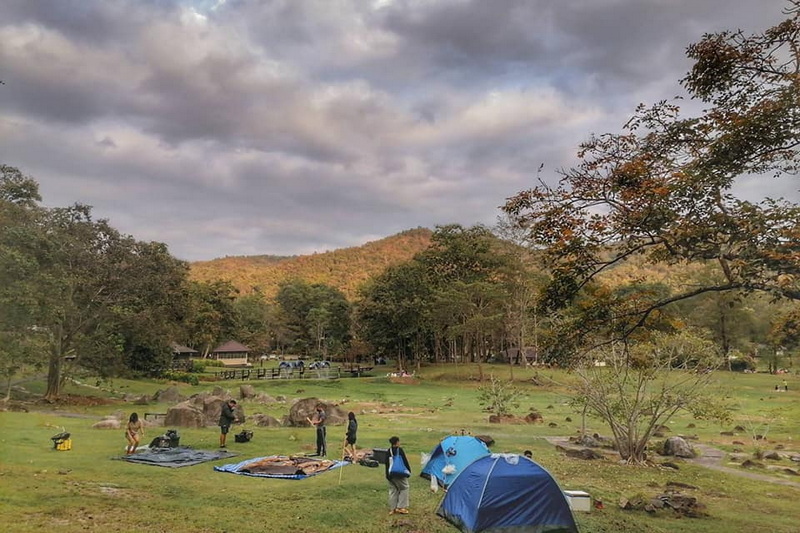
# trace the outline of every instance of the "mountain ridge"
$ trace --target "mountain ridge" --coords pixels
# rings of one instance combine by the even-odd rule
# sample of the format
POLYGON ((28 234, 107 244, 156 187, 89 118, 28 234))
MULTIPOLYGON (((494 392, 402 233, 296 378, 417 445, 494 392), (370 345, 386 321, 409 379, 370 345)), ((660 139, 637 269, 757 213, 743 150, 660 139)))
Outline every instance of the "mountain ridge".
POLYGON ((208 282, 219 280, 230 281, 243 295, 258 291, 270 298, 275 296, 281 283, 292 280, 301 280, 310 283, 322 283, 339 289, 350 299, 354 298, 362 284, 389 266, 407 261, 430 245, 432 229, 418 227, 357 246, 338 249, 326 252, 307 255, 287 256, 262 255, 250 256, 229 256, 206 261, 190 262, 190 280, 208 282))

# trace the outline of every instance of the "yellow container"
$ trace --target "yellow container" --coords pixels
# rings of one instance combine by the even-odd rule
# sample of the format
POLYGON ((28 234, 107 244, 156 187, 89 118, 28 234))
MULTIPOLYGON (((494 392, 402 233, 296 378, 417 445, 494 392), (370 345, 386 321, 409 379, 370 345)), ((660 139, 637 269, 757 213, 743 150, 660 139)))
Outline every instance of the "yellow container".
POLYGON ((62 440, 55 443, 55 449, 59 451, 67 451, 72 449, 72 440, 69 438, 62 440))

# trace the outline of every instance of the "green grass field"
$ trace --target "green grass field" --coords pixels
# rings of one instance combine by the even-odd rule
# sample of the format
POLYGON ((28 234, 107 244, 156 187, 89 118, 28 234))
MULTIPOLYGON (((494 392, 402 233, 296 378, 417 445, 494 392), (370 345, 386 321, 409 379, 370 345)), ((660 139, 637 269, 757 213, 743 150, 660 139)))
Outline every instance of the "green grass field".
MULTIPOLYGON (((431 493, 427 481, 415 475, 411 480, 411 515, 399 517, 387 515, 384 470, 352 465, 335 471, 300 481, 251 478, 215 472, 212 466, 265 455, 310 452, 314 449, 314 431, 306 428, 255 428, 251 443, 228 443, 239 458, 176 469, 138 465, 115 460, 124 453, 123 430, 95 430, 90 427, 103 416, 119 412, 165 412, 167 405, 135 406, 118 400, 105 405, 29 406, 30 412, 0 412, 0 530, 17 532, 138 531, 331 533, 336 532, 449 532, 457 530, 434 514, 443 492, 431 493), (49 438, 64 428, 73 435, 72 451, 55 451, 49 438)), ((678 470, 623 466, 612 460, 586 462, 561 456, 544 437, 573 435, 580 428, 580 416, 569 407, 571 375, 560 371, 538 371, 544 387, 530 384, 531 371, 513 370, 517 386, 525 391, 517 414, 523 415, 533 407, 544 415, 544 424, 492 425, 479 405, 475 367, 425 367, 414 384, 396 384, 383 377, 333 380, 283 380, 250 382, 259 392, 295 398, 318 397, 359 415, 359 448, 386 447, 388 437, 398 434, 417 474, 421 452, 429 452, 443 436, 464 431, 494 437, 493 452, 518 452, 533 449, 535 459, 553 474, 563 489, 584 490, 604 502, 604 509, 575 515, 582 532, 793 532, 800 531, 799 488, 732 475, 684 462, 678 470), (653 514, 618 509, 619 497, 659 494, 670 480, 699 487, 685 491, 707 506, 708 517, 689 519, 663 511, 653 514)), ((738 401, 730 428, 681 416, 672 421, 673 434, 697 434, 700 442, 733 451, 733 440, 745 441, 744 452, 755 449, 746 432, 767 433, 766 451, 778 446, 800 453, 800 378, 790 375, 788 393, 776 393, 773 386, 784 379, 764 374, 733 374, 718 372, 719 387, 738 401), (719 434, 739 424, 748 430, 733 437, 719 434)), ((216 449, 218 436, 215 426, 202 429, 179 429, 182 444, 201 449, 216 449)), ((170 385, 162 382, 114 381, 114 392, 151 394, 170 385)), ((287 413, 290 403, 263 405, 243 401, 246 414, 264 413, 279 417, 287 413)), ((186 396, 221 385, 238 396, 239 381, 178 386, 186 396)), ((329 455, 340 453, 344 426, 328 429, 329 455)), ((110 393, 71 385, 69 394, 114 397, 110 393)), ((508 366, 484 366, 484 371, 507 379, 508 366)), ((759 470, 775 479, 800 483, 799 477, 759 470)), ((609 435, 597 421, 589 419, 589 431, 609 435)), ((145 442, 166 428, 149 428, 145 442)), ((785 459, 782 466, 798 468, 785 459)), ((37 383, 25 384, 35 392, 37 383)))

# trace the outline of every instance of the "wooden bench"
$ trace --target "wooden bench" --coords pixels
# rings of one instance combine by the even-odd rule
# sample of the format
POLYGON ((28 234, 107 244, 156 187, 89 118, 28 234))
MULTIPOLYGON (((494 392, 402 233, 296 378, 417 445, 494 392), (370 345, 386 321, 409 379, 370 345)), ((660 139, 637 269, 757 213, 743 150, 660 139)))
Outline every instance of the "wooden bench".
POLYGON ((341 370, 348 372, 354 377, 361 377, 361 375, 365 373, 373 370, 373 367, 363 367, 359 365, 355 367, 346 367, 341 370))

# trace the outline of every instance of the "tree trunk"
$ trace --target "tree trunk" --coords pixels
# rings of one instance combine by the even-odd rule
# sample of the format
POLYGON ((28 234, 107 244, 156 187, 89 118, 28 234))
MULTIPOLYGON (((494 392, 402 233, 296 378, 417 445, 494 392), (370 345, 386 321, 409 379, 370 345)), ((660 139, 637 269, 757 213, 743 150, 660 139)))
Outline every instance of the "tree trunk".
POLYGON ((49 361, 47 381, 47 389, 43 398, 48 401, 54 401, 59 397, 61 389, 61 372, 63 360, 61 342, 60 327, 58 330, 59 334, 54 335, 55 338, 51 347, 49 361))
POLYGON ((12 379, 13 375, 9 375, 7 379, 6 396, 5 394, 4 402, 8 402, 10 400, 11 396, 12 379))

